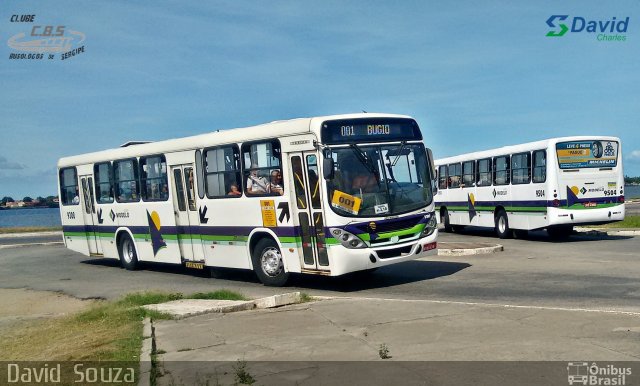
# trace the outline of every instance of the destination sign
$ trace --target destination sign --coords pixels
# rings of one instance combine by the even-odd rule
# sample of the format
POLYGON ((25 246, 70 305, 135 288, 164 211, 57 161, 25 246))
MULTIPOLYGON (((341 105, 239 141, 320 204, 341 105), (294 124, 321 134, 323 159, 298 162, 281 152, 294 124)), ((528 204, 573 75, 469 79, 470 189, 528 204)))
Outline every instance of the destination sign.
POLYGON ((416 122, 411 119, 397 118, 366 118, 359 119, 328 121, 324 122, 321 129, 321 137, 323 142, 327 144, 353 143, 366 142, 395 141, 422 140, 422 136, 419 128, 416 122))
POLYGON ((564 142, 556 144, 556 152, 560 169, 592 168, 613 167, 617 166, 618 150, 618 142, 614 141, 603 141, 595 140, 593 141, 580 141, 564 142))

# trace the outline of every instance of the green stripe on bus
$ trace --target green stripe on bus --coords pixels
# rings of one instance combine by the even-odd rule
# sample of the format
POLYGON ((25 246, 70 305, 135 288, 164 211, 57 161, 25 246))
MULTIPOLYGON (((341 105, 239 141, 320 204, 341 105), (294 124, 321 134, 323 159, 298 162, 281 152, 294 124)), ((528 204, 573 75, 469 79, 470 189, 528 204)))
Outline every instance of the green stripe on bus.
POLYGON ((378 239, 389 238, 393 237, 394 236, 401 236, 410 234, 414 234, 422 231, 426 225, 427 224, 418 224, 414 226, 414 227, 402 230, 380 233, 378 235, 378 239))

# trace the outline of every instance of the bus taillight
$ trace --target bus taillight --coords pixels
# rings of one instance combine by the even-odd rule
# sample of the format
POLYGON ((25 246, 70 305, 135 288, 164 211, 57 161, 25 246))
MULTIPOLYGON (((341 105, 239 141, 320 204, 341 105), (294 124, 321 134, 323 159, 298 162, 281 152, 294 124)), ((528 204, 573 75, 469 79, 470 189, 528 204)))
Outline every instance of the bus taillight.
POLYGON ((560 201, 558 199, 554 199, 552 204, 553 204, 554 207, 559 207, 560 205, 560 201))
POLYGON ((624 195, 620 195, 618 199, 619 204, 620 203, 624 203, 625 202, 624 195))

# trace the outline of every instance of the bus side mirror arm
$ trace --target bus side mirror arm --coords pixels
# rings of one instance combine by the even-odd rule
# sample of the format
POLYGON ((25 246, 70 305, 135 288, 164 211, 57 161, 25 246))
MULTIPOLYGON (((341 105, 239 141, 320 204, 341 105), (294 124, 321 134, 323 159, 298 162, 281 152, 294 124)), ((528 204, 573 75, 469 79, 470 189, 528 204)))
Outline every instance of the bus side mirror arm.
POLYGON ((333 158, 323 158, 323 175, 326 180, 332 180, 334 177, 334 162, 333 158))
POLYGON ((429 165, 431 173, 431 185, 432 193, 434 196, 436 195, 438 190, 438 186, 436 176, 436 170, 433 156, 432 151, 430 148, 426 148, 429 165))

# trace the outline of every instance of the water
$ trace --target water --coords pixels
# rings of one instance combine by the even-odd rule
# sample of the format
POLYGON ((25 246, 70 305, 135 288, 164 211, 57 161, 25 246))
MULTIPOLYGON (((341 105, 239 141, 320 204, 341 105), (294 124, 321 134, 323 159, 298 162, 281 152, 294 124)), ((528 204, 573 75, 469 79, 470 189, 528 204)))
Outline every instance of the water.
POLYGON ((44 227, 61 226, 60 213, 59 208, 36 208, 32 209, 18 209, 0 210, 0 227, 44 227))
POLYGON ((626 185, 624 191, 624 193, 625 199, 638 198, 640 198, 640 185, 626 185))

